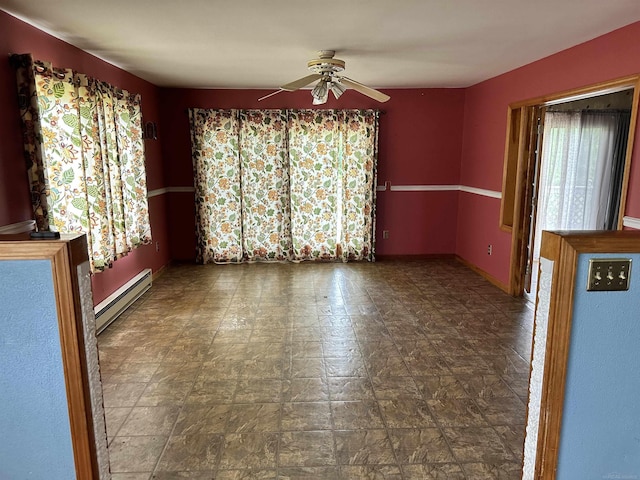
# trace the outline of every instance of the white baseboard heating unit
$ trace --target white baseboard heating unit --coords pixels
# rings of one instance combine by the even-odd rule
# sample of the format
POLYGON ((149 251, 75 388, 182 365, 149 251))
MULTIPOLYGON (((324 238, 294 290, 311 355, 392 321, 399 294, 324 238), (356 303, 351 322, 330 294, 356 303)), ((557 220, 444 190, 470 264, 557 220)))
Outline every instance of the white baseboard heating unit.
POLYGON ((152 286, 152 269, 145 269, 130 280, 103 301, 94 308, 96 320, 96 332, 99 334, 152 286))

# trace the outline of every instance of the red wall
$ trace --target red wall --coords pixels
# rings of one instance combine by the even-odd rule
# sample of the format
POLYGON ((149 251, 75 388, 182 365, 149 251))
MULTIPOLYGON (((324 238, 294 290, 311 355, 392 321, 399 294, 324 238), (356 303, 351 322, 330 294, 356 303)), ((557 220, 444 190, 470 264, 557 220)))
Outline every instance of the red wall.
MULTIPOLYGON (((383 105, 349 90, 338 102, 332 99, 321 108, 378 108, 385 111, 380 120, 378 185, 387 181, 394 185, 463 185, 498 191, 501 187, 507 107, 511 103, 592 84, 640 72, 640 22, 466 89, 398 89, 384 90, 393 98, 383 105)), ((144 120, 158 122, 160 141, 146 141, 148 190, 166 187, 192 187, 193 183, 187 108, 312 108, 309 91, 282 93, 258 103, 257 98, 269 92, 262 90, 223 90, 161 89, 72 46, 0 12, 0 46, 7 53, 32 53, 37 58, 86 73, 142 95, 144 120)), ((505 284, 508 280, 510 235, 498 229, 499 200, 463 192, 410 192, 378 191, 377 253, 381 255, 410 255, 456 253, 505 284), (390 239, 382 240, 381 230, 390 230, 390 239), (493 255, 487 256, 487 244, 493 244, 493 255)), ((192 260, 195 248, 193 192, 174 192, 153 197, 149 201, 154 245, 139 249, 115 264, 114 268, 94 277, 94 300, 100 301, 142 268, 150 267, 157 271, 172 259, 192 260), (159 242, 160 252, 155 251, 155 242, 159 242)), ((0 225, 23 221, 31 217, 16 98, 14 73, 6 59, 0 65, 0 105, 4 114, 0 117, 0 225)), ((640 167, 636 159, 640 154, 640 136, 636 137, 626 215, 640 218, 640 167)))
MULTIPOLYGON (((371 108, 384 110, 380 118, 379 143, 378 185, 388 181, 393 185, 457 185, 459 181, 464 99, 464 89, 394 89, 385 91, 392 99, 382 105, 353 91, 347 91, 338 102, 332 98, 321 108, 371 108)), ((377 193, 377 253, 381 255, 411 255, 455 253, 458 192, 409 192, 386 191, 377 193), (382 240, 381 230, 389 230, 389 239, 382 240)), ((210 108, 312 108, 310 91, 284 92, 261 102, 256 99, 270 92, 261 90, 221 90, 163 89, 162 94, 161 135, 169 187, 193 186, 193 177, 187 109, 191 107, 210 108)), ((176 259, 193 259, 195 250, 193 193, 175 193, 170 194, 169 221, 173 233, 171 239, 171 256, 176 259)))
MULTIPOLYGON (((5 13, 0 11, 0 51, 4 52, 4 57, 0 63, 0 103, 2 114, 0 118, 0 226, 32 219, 26 170, 22 149, 21 127, 16 97, 16 87, 15 72, 9 64, 8 53, 31 53, 35 58, 51 62, 56 66, 72 68, 125 89, 142 95, 142 108, 144 121, 159 121, 159 91, 157 87, 45 33, 5 13)), ((169 254, 166 215, 166 199, 161 196, 150 199, 150 214, 153 239, 160 242, 160 252, 155 252, 155 246, 147 246, 136 250, 125 258, 117 261, 112 269, 93 276, 94 302, 99 302, 144 268, 149 267, 156 271, 169 262, 169 254)), ((147 169, 148 190, 164 187, 162 155, 159 141, 146 140, 145 144, 147 169)))
MULTIPOLYGON (((460 184, 498 191, 501 187, 504 156, 507 110, 509 104, 639 73, 640 69, 640 21, 603 36, 476 85, 466 89, 466 99, 464 116, 464 132, 460 184)), ((511 235, 502 231, 498 228, 500 200, 461 192, 457 232, 457 254, 504 283, 508 282, 511 235), (487 256, 487 244, 493 244, 493 256, 487 256)), ((636 131, 626 215, 640 217, 640 155, 640 134, 636 131)))

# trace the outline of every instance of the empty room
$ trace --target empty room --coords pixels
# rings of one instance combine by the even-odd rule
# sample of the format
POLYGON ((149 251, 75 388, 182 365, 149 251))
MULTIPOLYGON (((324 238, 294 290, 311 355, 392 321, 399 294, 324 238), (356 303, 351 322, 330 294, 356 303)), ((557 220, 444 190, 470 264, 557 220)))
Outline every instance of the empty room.
MULTIPOLYGON (((597 478, 640 478, 636 446, 621 441, 600 459, 579 446, 566 453, 575 412, 599 398, 578 398, 571 370, 578 347, 555 356, 563 334, 553 325, 564 301, 542 293, 551 289, 548 261, 562 242, 542 232, 598 232, 598 240, 569 243, 614 259, 633 257, 640 223, 640 149, 637 122, 640 76, 640 5, 636 0, 511 2, 500 0, 362 2, 239 1, 127 2, 0 0, 0 109, 0 432, 0 479, 390 479, 582 479, 581 460, 597 478), (546 356, 536 368, 535 344, 546 356), (562 365, 558 384, 549 365, 562 365)), ((576 325, 585 287, 581 279, 573 312, 576 325)), ((574 273, 553 270, 553 289, 574 273)), ((614 274, 624 281, 636 272, 624 265, 614 274)), ((621 341, 613 350, 631 355, 634 347, 621 341)), ((627 305, 609 292, 594 299, 627 305)), ((633 434, 637 421, 620 414, 633 434)), ((625 288, 633 295, 634 276, 625 288)))

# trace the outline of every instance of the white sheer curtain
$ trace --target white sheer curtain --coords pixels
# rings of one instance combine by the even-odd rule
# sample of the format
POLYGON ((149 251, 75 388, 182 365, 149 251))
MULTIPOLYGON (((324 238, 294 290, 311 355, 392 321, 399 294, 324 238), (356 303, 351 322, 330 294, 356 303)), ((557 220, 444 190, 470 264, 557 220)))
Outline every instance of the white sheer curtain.
POLYGON ((621 117, 614 113, 581 111, 583 112, 548 112, 545 116, 543 144, 538 198, 535 247, 536 246, 535 258, 539 258, 539 247, 542 230, 583 230, 604 229, 607 221, 607 208, 612 185, 611 176, 615 155, 614 151, 617 127, 621 117))

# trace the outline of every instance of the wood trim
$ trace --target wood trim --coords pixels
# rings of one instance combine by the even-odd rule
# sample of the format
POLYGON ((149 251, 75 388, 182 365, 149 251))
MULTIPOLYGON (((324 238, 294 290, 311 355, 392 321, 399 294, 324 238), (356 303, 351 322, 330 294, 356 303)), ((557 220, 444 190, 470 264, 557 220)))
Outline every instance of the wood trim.
POLYGON ((428 254, 406 255, 377 255, 376 253, 375 257, 376 261, 418 261, 441 260, 450 260, 455 259, 455 254, 428 254))
POLYGON ((541 247, 541 256, 554 261, 553 279, 551 295, 540 412, 540 422, 537 443, 537 451, 534 479, 539 480, 555 480, 560 442, 568 359, 570 344, 575 284, 581 280, 576 278, 578 255, 588 253, 631 253, 640 251, 640 231, 625 230, 604 232, 544 232, 541 247))
POLYGON ((86 348, 84 332, 84 321, 82 309, 82 301, 79 295, 80 291, 80 281, 77 274, 79 265, 88 261, 88 246, 86 236, 83 235, 68 242, 69 258, 68 264, 71 270, 70 284, 71 288, 71 298, 73 302, 74 313, 73 318, 75 322, 74 326, 78 358, 80 369, 81 387, 84 400, 84 409, 77 414, 85 416, 77 418, 86 430, 86 434, 91 471, 95 473, 97 479, 100 474, 100 467, 98 463, 97 445, 92 407, 91 392, 89 386, 89 369, 87 363, 86 348))
POLYGON ((518 140, 520 133, 520 126, 522 113, 521 109, 514 109, 508 106, 507 117, 507 129, 505 141, 505 149, 503 165, 502 190, 502 196, 499 215, 500 225, 499 225, 502 230, 511 232, 513 228, 516 185, 511 182, 512 173, 511 172, 515 162, 516 169, 518 161, 517 157, 518 150, 511 147, 518 140), (514 189, 513 195, 509 190, 514 189))
POLYGON ((531 148, 531 140, 530 136, 535 107, 521 107, 521 114, 517 159, 517 168, 515 178, 516 185, 514 201, 512 237, 510 256, 510 276, 508 293, 515 296, 523 295, 524 279, 522 274, 526 255, 524 251, 524 230, 526 226, 525 214, 527 204, 531 201, 527 197, 528 185, 529 163, 531 148))
POLYGON ((455 254, 455 259, 462 264, 484 278, 492 284, 508 294, 510 293, 508 286, 482 269, 471 263, 459 256, 455 254))
POLYGON ((554 260, 553 282, 550 306, 540 411, 540 423, 536 461, 536 479, 545 480, 554 480, 556 475, 562 417, 564 405, 564 393, 567 369, 567 360, 570 341, 574 286, 577 264, 577 254, 575 250, 566 247, 561 238, 549 232, 543 232, 543 245, 548 244, 541 252, 541 256, 554 260), (546 239, 555 236, 551 241, 546 239))
POLYGON ((78 478, 94 478, 91 457, 91 446, 88 438, 93 438, 86 420, 91 414, 85 396, 82 354, 79 346, 83 343, 77 329, 76 318, 79 314, 73 292, 73 279, 74 274, 71 270, 70 260, 71 256, 68 245, 63 243, 64 247, 60 249, 52 260, 52 268, 57 302, 58 320, 69 411, 69 418, 76 470, 78 478))
POLYGON ((623 174, 622 186, 618 216, 618 223, 617 227, 620 231, 623 227, 623 219, 626 212, 626 208, 631 167, 637 122, 638 111, 640 99, 640 76, 637 76, 634 88, 634 96, 632 102, 632 107, 630 119, 629 132, 627 140, 627 146, 625 158, 625 166, 623 174))
POLYGON ((75 293, 77 286, 76 266, 82 261, 88 261, 86 238, 82 235, 63 235, 61 240, 30 240, 28 234, 0 236, 0 241, 3 247, 10 247, 0 249, 0 259, 28 260, 45 259, 51 261, 51 266, 56 306, 66 392, 67 398, 72 445, 77 478, 95 479, 99 477, 96 459, 91 407, 87 400, 86 362, 83 348, 84 342, 80 334, 82 326, 82 316, 78 299, 75 293))
POLYGON ((634 230, 620 230, 616 231, 603 231, 599 232, 585 231, 556 232, 557 234, 562 235, 567 244, 573 248, 579 253, 637 253, 640 249, 640 231, 634 230))
MULTIPOLYGON (((627 200, 631 165, 640 99, 640 74, 636 74, 569 90, 511 103, 507 112, 512 115, 514 111, 518 109, 531 111, 534 107, 575 100, 598 94, 612 93, 616 91, 633 88, 634 94, 627 147, 625 169, 623 175, 623 182, 618 220, 618 229, 622 229, 627 200)), ((522 250, 523 222, 523 200, 524 190, 522 184, 521 165, 523 161, 521 148, 524 141, 523 126, 524 122, 520 121, 520 139, 518 151, 518 171, 515 178, 516 186, 516 192, 514 202, 513 223, 510 233, 512 234, 509 279, 509 293, 515 296, 523 295, 523 280, 524 266, 521 259, 522 250)), ((509 160, 509 137, 506 139, 505 163, 509 160)), ((502 217, 506 212, 500 211, 501 229, 508 232, 508 226, 503 227, 502 217)), ((508 123, 507 136, 511 131, 511 123, 508 123)), ((503 177, 503 198, 506 183, 503 177)))
POLYGON ((636 88, 640 75, 632 75, 568 90, 545 95, 509 104, 511 108, 518 108, 539 105, 545 105, 560 101, 564 102, 576 100, 582 97, 587 97, 599 92, 610 93, 628 88, 636 88), (606 91, 611 89, 611 92, 606 91))
POLYGON ((162 276, 167 272, 168 264, 165 264, 155 271, 156 272, 152 271, 152 283, 159 279, 162 276))

